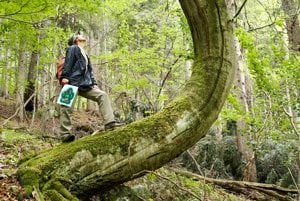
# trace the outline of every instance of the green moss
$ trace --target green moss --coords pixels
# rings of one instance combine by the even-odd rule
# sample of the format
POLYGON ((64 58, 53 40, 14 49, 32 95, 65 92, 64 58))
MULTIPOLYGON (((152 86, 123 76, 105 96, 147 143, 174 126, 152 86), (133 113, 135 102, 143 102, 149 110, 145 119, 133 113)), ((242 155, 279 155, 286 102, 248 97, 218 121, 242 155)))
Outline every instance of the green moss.
POLYGON ((35 157, 28 160, 21 164, 20 167, 33 167, 33 168, 41 170, 41 172, 47 176, 54 170, 60 167, 60 166, 64 166, 66 161, 73 156, 73 152, 67 151, 69 150, 68 146, 61 146, 63 145, 55 147, 55 148, 44 151, 35 157))
POLYGON ((138 122, 135 122, 123 128, 113 131, 104 133, 103 135, 89 136, 69 144, 63 144, 41 153, 37 156, 25 162, 20 166, 26 166, 33 167, 40 169, 44 172, 47 172, 60 167, 63 161, 70 160, 79 150, 89 150, 94 156, 109 153, 115 153, 116 146, 122 150, 120 150, 124 155, 128 155, 128 148, 130 144, 130 140, 142 137, 151 138, 156 141, 165 137, 164 134, 169 131, 172 131, 174 122, 178 120, 183 110, 189 108, 187 100, 182 98, 169 106, 164 111, 138 122), (156 129, 148 129, 154 127, 156 129))
POLYGON ((22 158, 18 161, 18 164, 20 164, 24 163, 32 158, 33 158, 38 155, 36 154, 38 153, 33 153, 35 154, 29 154, 22 158))
POLYGON ((1 135, 1 139, 6 143, 8 144, 21 143, 25 141, 31 140, 35 138, 35 137, 26 133, 21 132, 17 132, 14 130, 12 130, 2 129, 1 135))
POLYGON ((44 194, 47 199, 47 200, 54 201, 69 201, 69 200, 65 198, 59 193, 55 190, 47 190, 44 194))
POLYGON ((41 189, 39 189, 34 186, 34 190, 36 194, 36 196, 35 196, 38 201, 44 201, 44 197, 40 190, 41 189))
MULTIPOLYGON (((36 179, 35 183, 28 183, 29 185, 33 184, 35 185, 39 184, 39 187, 43 187, 43 192, 53 192, 53 190, 66 197, 72 196, 61 183, 51 182, 47 182, 51 178, 63 177, 65 179, 73 182, 97 170, 98 165, 92 162, 99 156, 100 158, 99 163, 103 166, 105 163, 103 156, 109 156, 109 154, 116 157, 127 157, 142 149, 143 145, 140 145, 140 142, 150 143, 160 141, 165 139, 167 133, 172 133, 176 125, 175 122, 182 118, 183 112, 191 108, 191 104, 186 97, 179 97, 178 99, 168 106, 162 111, 150 117, 110 132, 105 132, 95 136, 89 136, 68 144, 62 144, 50 150, 46 150, 37 156, 21 164, 21 169, 28 169, 24 167, 27 167, 40 170, 39 174, 35 175, 43 175, 43 178, 36 179), (70 172, 74 169, 76 170, 75 174, 70 172)), ((26 173, 20 170, 19 175, 25 174, 26 173)))
POLYGON ((24 186, 26 195, 29 196, 30 196, 34 189, 34 188, 39 189, 39 177, 40 173, 37 169, 31 168, 22 168, 18 170, 17 175, 21 184, 22 185, 24 186))
MULTIPOLYGON (((71 194, 59 181, 52 180, 48 182, 47 182, 44 187, 43 190, 44 194, 48 196, 49 197, 51 197, 51 201, 56 201, 55 199, 69 200, 72 201, 78 201, 78 199, 71 194)), ((61 200, 56 200, 59 201, 61 200)))

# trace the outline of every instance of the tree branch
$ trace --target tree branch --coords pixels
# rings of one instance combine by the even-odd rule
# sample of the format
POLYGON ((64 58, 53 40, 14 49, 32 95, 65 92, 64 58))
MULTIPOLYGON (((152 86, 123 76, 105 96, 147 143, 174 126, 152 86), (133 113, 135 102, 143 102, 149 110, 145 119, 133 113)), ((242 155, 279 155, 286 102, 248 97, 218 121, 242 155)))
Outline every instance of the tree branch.
POLYGON ((10 20, 17 22, 19 22, 27 24, 34 25, 34 23, 22 20, 20 20, 8 17, 2 16, 0 16, 0 18, 10 20))
POLYGON ((0 15, 0 17, 11 16, 11 15, 15 15, 21 12, 24 7, 31 1, 29 0, 25 3, 26 4, 21 5, 18 11, 16 11, 13 13, 8 14, 4 15, 0 15))
POLYGON ((205 176, 203 172, 202 173, 201 168, 199 164, 194 157, 190 152, 188 149, 187 151, 186 151, 193 161, 196 166, 198 171, 201 175, 205 176))
POLYGON ((242 5, 234 16, 233 19, 235 19, 240 13, 243 8, 247 2, 249 0, 245 0, 242 5))
POLYGON ((273 22, 271 23, 260 27, 249 29, 248 32, 252 32, 257 30, 264 29, 264 28, 273 26, 275 23, 276 22, 273 22))
POLYGON ((179 55, 179 56, 173 63, 169 68, 168 71, 162 81, 159 87, 159 90, 157 96, 157 103, 158 101, 158 100, 162 92, 164 86, 171 73, 173 69, 173 66, 178 62, 182 55, 179 55))
POLYGON ((7 125, 8 121, 15 117, 17 115, 21 108, 23 109, 36 94, 36 90, 27 100, 22 106, 18 107, 15 113, 10 117, 3 122, 4 123, 0 125, 1 129, 6 123, 7 125))
POLYGON ((288 111, 287 112, 285 108, 283 109, 286 115, 288 116, 293 129, 296 135, 299 137, 300 134, 299 133, 296 126, 294 121, 293 118, 292 113, 291 115, 288 111))
POLYGON ((30 0, 28 1, 23 5, 19 8, 19 10, 12 13, 4 14, 5 15, 0 15, 0 18, 3 18, 8 16, 19 15, 29 15, 39 13, 43 11, 50 6, 45 5, 44 7, 37 11, 27 12, 25 12, 21 13, 21 12, 26 5, 30 2, 30 0))
POLYGON ((288 169, 294 184, 295 185, 297 190, 298 190, 298 194, 300 195, 300 191, 297 183, 289 167, 288 168, 288 169))
POLYGON ((180 189, 181 190, 191 195, 197 199, 200 200, 201 200, 203 199, 194 193, 185 188, 184 188, 168 178, 161 175, 152 171, 146 171, 146 172, 156 175, 158 177, 170 182, 180 189))

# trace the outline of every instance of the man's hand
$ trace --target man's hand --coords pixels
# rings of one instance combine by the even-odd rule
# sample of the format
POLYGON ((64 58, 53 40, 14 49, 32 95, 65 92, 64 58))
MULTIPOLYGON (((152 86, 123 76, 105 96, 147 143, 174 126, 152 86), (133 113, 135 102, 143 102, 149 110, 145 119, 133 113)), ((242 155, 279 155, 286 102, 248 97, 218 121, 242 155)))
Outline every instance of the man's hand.
POLYGON ((70 83, 69 82, 69 80, 65 78, 63 78, 61 82, 63 85, 70 83))

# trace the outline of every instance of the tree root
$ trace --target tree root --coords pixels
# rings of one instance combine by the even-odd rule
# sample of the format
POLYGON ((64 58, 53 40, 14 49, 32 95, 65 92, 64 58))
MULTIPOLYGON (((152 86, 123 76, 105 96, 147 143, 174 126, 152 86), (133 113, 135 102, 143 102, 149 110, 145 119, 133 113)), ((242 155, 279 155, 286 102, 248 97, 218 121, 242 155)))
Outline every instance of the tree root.
POLYGON ((41 188, 38 177, 39 173, 37 170, 28 168, 22 171, 19 171, 19 179, 21 183, 25 188, 26 193, 25 197, 30 197, 31 195, 34 197, 39 201, 49 200, 54 201, 79 201, 79 199, 71 194, 63 184, 62 185, 60 181, 55 180, 51 180, 46 183, 43 187, 41 190, 41 188))
POLYGON ((55 181, 50 181, 46 183, 45 187, 43 189, 44 194, 52 201, 80 201, 68 191, 65 186, 60 183, 59 181, 53 180, 55 181))

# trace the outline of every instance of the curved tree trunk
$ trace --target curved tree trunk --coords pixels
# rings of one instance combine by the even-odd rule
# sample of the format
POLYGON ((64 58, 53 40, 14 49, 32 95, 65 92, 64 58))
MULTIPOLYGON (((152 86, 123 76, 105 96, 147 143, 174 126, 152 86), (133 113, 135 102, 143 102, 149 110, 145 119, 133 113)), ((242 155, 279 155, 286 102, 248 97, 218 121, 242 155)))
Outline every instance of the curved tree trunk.
POLYGON ((195 55, 195 61, 193 65, 191 78, 186 85, 184 92, 163 110, 152 116, 113 131, 86 137, 68 144, 63 144, 40 154, 22 163, 18 171, 18 175, 21 182, 26 188, 28 193, 34 190, 40 193, 40 197, 47 196, 49 200, 77 200, 77 197, 85 196, 94 191, 103 190, 112 186, 145 174, 145 170, 154 170, 162 166, 199 141, 206 133, 219 114, 229 90, 233 79, 235 63, 235 54, 231 22, 228 17, 225 0, 180 0, 182 8, 188 20, 193 38, 195 55))

